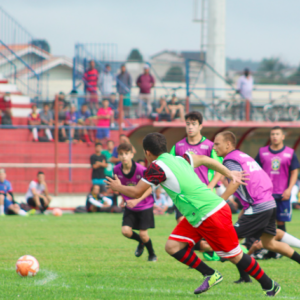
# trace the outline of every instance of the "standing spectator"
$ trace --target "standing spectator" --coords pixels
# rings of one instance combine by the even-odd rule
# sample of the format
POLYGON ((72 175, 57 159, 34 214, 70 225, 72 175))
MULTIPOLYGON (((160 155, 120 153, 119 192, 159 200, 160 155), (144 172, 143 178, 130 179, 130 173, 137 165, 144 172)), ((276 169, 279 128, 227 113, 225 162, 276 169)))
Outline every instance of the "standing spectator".
POLYGON ((245 119, 246 109, 247 104, 249 105, 250 113, 249 111, 250 116, 249 116, 251 121, 252 117, 252 106, 251 102, 252 98, 253 82, 253 78, 251 75, 250 70, 246 68, 244 71, 244 75, 241 76, 238 81, 237 86, 237 93, 239 93, 242 97, 241 101, 240 110, 240 120, 244 120, 245 119))
POLYGON ((168 202, 165 195, 161 193, 163 192, 162 191, 160 187, 160 186, 156 188, 155 193, 155 202, 153 207, 153 211, 155 215, 163 215, 168 209, 168 202))
POLYGON ((103 107, 102 107, 98 110, 96 118, 98 119, 98 124, 96 125, 100 128, 98 129, 97 130, 96 137, 98 141, 102 139, 104 139, 109 138, 110 134, 110 124, 114 122, 113 113, 112 109, 109 106, 109 100, 107 99, 103 99, 102 103, 103 107))
MULTIPOLYGON (((44 103, 43 108, 43 109, 40 113, 41 125, 53 126, 53 115, 51 111, 48 103, 44 103)), ((45 131, 45 133, 49 141, 53 141, 53 138, 51 132, 49 128, 46 128, 45 131)))
POLYGON ((117 77, 117 92, 121 95, 123 95, 123 101, 124 113, 125 117, 129 118, 130 116, 130 109, 131 103, 130 96, 130 92, 132 85, 132 80, 131 76, 127 71, 125 66, 124 63, 121 67, 121 72, 117 77))
POLYGON ((102 97, 109 98, 113 91, 113 76, 111 72, 111 68, 108 64, 105 66, 105 70, 100 74, 99 81, 100 90, 102 95, 102 97))
POLYGON ((119 110, 118 112, 119 106, 119 104, 117 100, 116 99, 116 94, 114 93, 112 93, 110 97, 110 103, 109 107, 111 107, 114 112, 114 119, 118 119, 119 115, 119 110))
POLYGON ((166 120, 167 121, 171 121, 171 115, 170 110, 168 106, 165 98, 163 97, 161 97, 159 102, 159 106, 156 108, 156 112, 158 115, 158 121, 166 120))
MULTIPOLYGON (((37 107, 36 104, 33 104, 32 107, 32 111, 28 118, 28 125, 35 126, 35 125, 37 126, 41 124, 41 120, 39 115, 37 111, 37 107)), ((33 141, 38 142, 38 128, 36 127, 34 127, 30 129, 32 131, 33 137, 33 141)))
POLYGON ((104 171, 107 167, 107 163, 105 155, 102 154, 102 144, 100 143, 96 143, 95 148, 95 154, 90 155, 90 161, 92 169, 92 183, 95 185, 99 185, 101 189, 101 192, 105 191, 105 182, 104 184, 105 176, 104 171))
POLYGON ((136 83, 139 88, 140 88, 139 101, 138 113, 139 117, 142 115, 142 108, 144 103, 146 103, 147 107, 147 115, 151 115, 150 114, 152 110, 151 103, 151 88, 154 87, 155 82, 154 78, 149 72, 149 65, 145 64, 144 69, 144 73, 139 76, 136 83))
MULTIPOLYGON (((88 109, 87 104, 84 103, 81 107, 80 111, 78 113, 78 125, 81 126, 87 126, 91 125, 91 118, 90 120, 91 114, 88 109)), ((79 130, 79 135, 82 136, 82 134, 85 141, 88 145, 91 145, 91 138, 92 134, 91 130, 87 130, 86 128, 79 130)))
MULTIPOLYGON (((136 154, 136 150, 132 144, 131 144, 130 140, 125 134, 121 134, 120 137, 120 144, 125 144, 123 143, 130 144, 132 147, 132 151, 135 155, 136 154)), ((114 147, 112 154, 111 161, 112 163, 117 164, 121 161, 120 160, 118 157, 118 152, 117 150, 118 146, 114 147)))
POLYGON ((84 85, 85 83, 85 89, 87 96, 86 101, 90 103, 90 107, 92 111, 95 107, 95 103, 99 102, 98 101, 98 86, 97 88, 99 78, 99 74, 96 68, 95 67, 95 61, 91 60, 89 64, 89 68, 85 73, 83 77, 84 85))
POLYGON ((176 118, 181 118, 179 119, 183 122, 185 121, 184 116, 184 107, 178 100, 175 94, 173 94, 171 99, 169 103, 168 104, 168 108, 170 109, 171 113, 171 120, 173 120, 176 118))
POLYGON ((0 169, 0 216, 5 216, 6 213, 6 215, 17 214, 23 216, 27 216, 28 214, 23 210, 20 207, 17 203, 14 203, 13 191, 11 183, 6 179, 6 173, 4 169, 0 169))
POLYGON ((34 207, 38 207, 42 214, 47 209, 52 199, 50 195, 49 194, 48 189, 45 178, 45 174, 41 171, 39 171, 37 175, 37 179, 30 182, 27 193, 26 193, 25 197, 27 202, 29 206, 34 207))
POLYGON ((73 140, 75 135, 75 128, 71 128, 77 126, 78 121, 79 119, 79 115, 74 104, 73 103, 70 107, 70 111, 67 111, 66 114, 66 119, 65 124, 69 126, 70 135, 69 136, 70 140, 73 140))
POLYGON ((107 150, 103 150, 102 153, 106 158, 107 164, 107 166, 104 172, 106 177, 107 176, 112 177, 113 175, 113 169, 114 165, 111 161, 112 155, 114 148, 114 142, 112 140, 108 140, 110 141, 107 141, 107 150))

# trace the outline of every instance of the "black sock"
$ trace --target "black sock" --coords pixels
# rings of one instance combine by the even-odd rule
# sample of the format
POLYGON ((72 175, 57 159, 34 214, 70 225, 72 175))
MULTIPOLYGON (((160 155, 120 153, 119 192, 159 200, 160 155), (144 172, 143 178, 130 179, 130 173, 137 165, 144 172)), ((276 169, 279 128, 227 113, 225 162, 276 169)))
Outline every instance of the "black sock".
POLYGON ((291 258, 291 259, 299 263, 300 265, 300 256, 295 250, 291 258))
POLYGON ((187 246, 174 254, 172 256, 179 261, 195 269, 201 273, 205 276, 214 274, 215 271, 207 265, 199 258, 197 256, 194 252, 192 248, 192 247, 187 246))
POLYGON ((205 251, 205 254, 206 252, 209 256, 213 257, 214 251, 205 251))
POLYGON ((237 266, 238 268, 243 270, 254 278, 261 284, 262 288, 266 290, 270 290, 273 286, 272 281, 264 272, 260 267, 256 260, 248 255, 244 253, 241 260, 238 262, 237 266))
POLYGON ((244 282, 249 282, 250 280, 250 275, 249 277, 248 273, 245 272, 243 268, 242 269, 240 265, 238 266, 237 264, 237 268, 239 272, 241 280, 242 279, 246 281, 244 282))
POLYGON ((148 251, 149 255, 154 255, 154 250, 152 244, 151 239, 149 239, 148 242, 144 243, 144 244, 146 247, 148 251))
POLYGON ((194 250, 196 250, 200 251, 200 242, 197 242, 194 247, 194 250))
POLYGON ((286 232, 286 228, 285 223, 282 225, 277 225, 277 228, 282 230, 282 231, 286 232))
POLYGON ((132 231, 132 236, 128 239, 132 239, 138 241, 140 243, 142 243, 142 241, 140 237, 136 232, 132 231))

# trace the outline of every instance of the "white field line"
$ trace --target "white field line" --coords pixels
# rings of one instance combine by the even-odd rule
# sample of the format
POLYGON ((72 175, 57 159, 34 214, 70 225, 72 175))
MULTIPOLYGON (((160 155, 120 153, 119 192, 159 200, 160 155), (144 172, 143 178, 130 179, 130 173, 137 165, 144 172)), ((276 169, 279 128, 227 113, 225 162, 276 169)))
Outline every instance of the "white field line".
POLYGON ((58 277, 57 273, 51 272, 53 271, 43 270, 42 273, 46 275, 46 277, 42 279, 34 280, 34 285, 43 285, 48 284, 52 281, 56 279, 58 277))

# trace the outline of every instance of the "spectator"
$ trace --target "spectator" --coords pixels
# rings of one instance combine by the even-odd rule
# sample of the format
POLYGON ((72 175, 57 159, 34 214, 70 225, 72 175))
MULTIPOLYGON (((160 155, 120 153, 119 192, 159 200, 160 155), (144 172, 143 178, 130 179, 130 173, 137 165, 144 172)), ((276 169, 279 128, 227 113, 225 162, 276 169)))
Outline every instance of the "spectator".
MULTIPOLYGON (((43 108, 43 109, 40 113, 41 125, 53 126, 53 115, 51 111, 48 103, 44 103, 43 108)), ((53 138, 51 132, 49 128, 46 128, 45 131, 45 133, 49 141, 53 141, 53 138)))
POLYGON ((98 185, 93 185, 91 189, 91 191, 88 195, 86 201, 86 208, 88 212, 110 212, 112 207, 113 202, 111 199, 100 194, 100 186, 98 185))
POLYGON ((240 120, 244 120, 245 119, 246 107, 247 103, 248 103, 250 111, 250 121, 252 118, 252 110, 253 110, 251 102, 252 98, 253 82, 253 78, 251 75, 250 70, 246 68, 244 71, 244 75, 241 76, 238 81, 237 86, 237 93, 241 94, 242 99, 240 107, 240 120))
MULTIPOLYGON (((73 140, 75 135, 75 128, 71 128, 77 126, 78 121, 79 119, 79 115, 74 104, 73 103, 70 107, 70 111, 67 111, 66 114, 66 119, 65 124, 69 126, 70 127, 69 130, 70 134, 69 135, 70 140, 73 140)), ((77 136, 75 140, 79 139, 78 138, 77 136)))
POLYGON ((85 73, 83 77, 83 79, 85 86, 85 91, 87 96, 86 101, 90 103, 90 108, 92 112, 94 108, 95 110, 95 105, 98 101, 98 86, 97 88, 99 78, 99 74, 96 68, 95 67, 95 61, 91 60, 89 64, 89 68, 85 73))
POLYGON ((12 117, 11 106, 11 102, 10 93, 5 93, 5 94, 1 100, 0 98, 0 124, 5 125, 12 125, 12 117))
POLYGON ((118 119, 119 115, 119 104, 117 100, 116 99, 116 94, 114 93, 112 93, 110 97, 110 102, 109 106, 114 112, 114 119, 118 119))
MULTIPOLYGON (((133 154, 136 154, 136 150, 132 144, 131 144, 130 140, 125 134, 121 134, 120 137, 120 144, 126 143, 131 145, 132 146, 132 150, 133 154)), ((111 161, 112 163, 117 164, 121 161, 120 160, 118 157, 118 153, 117 148, 119 147, 115 146, 112 153, 111 161)))
POLYGON ((125 117, 129 118, 130 116, 130 109, 131 103, 130 96, 130 92, 132 85, 132 80, 131 76, 127 71, 125 66, 124 63, 121 67, 121 72, 117 77, 117 92, 121 95, 123 95, 123 103, 124 113, 125 117))
MULTIPOLYGON (((87 126, 91 125, 91 113, 89 112, 87 104, 84 103, 81 107, 80 111, 78 113, 78 121, 77 121, 79 126, 87 126)), ((91 130, 87 130, 86 128, 79 130, 79 135, 84 137, 85 143, 86 141, 88 145, 91 145, 91 138, 92 134, 91 130)))
POLYGON ((159 106, 156 108, 156 112, 158 115, 158 121, 166 120, 167 121, 171 121, 171 117, 170 110, 168 106, 165 98, 163 97, 161 97, 159 102, 159 106))
POLYGON ((143 166, 146 167, 146 164, 144 159, 138 159, 137 162, 138 163, 143 166))
POLYGON ((110 134, 110 124, 114 122, 113 113, 112 109, 109 106, 109 100, 107 99, 103 99, 102 104, 103 107, 100 108, 97 113, 98 124, 96 125, 100 128, 98 129, 97 130, 96 136, 98 143, 101 139, 105 139, 109 138, 110 134))
POLYGON ((108 140, 110 141, 107 141, 107 150, 103 150, 102 153, 106 158, 107 164, 107 166, 104 172, 105 176, 113 177, 113 169, 114 165, 111 161, 111 159, 114 147, 114 142, 112 140, 108 140))
MULTIPOLYGON (((36 104, 33 104, 32 107, 32 111, 28 118, 28 125, 35 126, 37 126, 41 124, 41 120, 39 115, 37 111, 37 107, 36 104)), ((38 137, 38 128, 36 127, 34 127, 30 129, 32 131, 33 137, 33 141, 38 142, 39 138, 38 137)))
MULTIPOLYGON (((64 103, 63 101, 59 101, 58 106, 58 126, 64 126, 65 124, 66 118, 66 114, 65 110, 64 103)), ((65 141, 67 140, 66 131, 64 127, 60 128, 59 129, 59 140, 61 141, 65 141)), ((55 115, 55 112, 54 113, 55 115)))
POLYGON ((173 120, 176 118, 181 118, 179 119, 183 122, 185 121, 184 114, 184 107, 178 100, 175 94, 173 94, 171 99, 169 103, 168 102, 168 107, 171 112, 171 120, 173 120))
POLYGON ((155 82, 154 78, 149 72, 149 65, 145 64, 144 69, 144 73, 139 76, 136 83, 138 87, 139 85, 140 90, 139 99, 138 116, 140 117, 142 114, 142 108, 144 103, 146 103, 147 107, 147 116, 151 114, 152 109, 151 104, 151 88, 154 87, 155 82))
POLYGON ((113 91, 113 76, 111 72, 111 68, 108 64, 105 66, 105 70, 100 74, 99 81, 100 90, 102 95, 102 98, 109 98, 113 91))
POLYGON ((46 211, 52 199, 50 195, 49 194, 48 189, 45 178, 45 174, 41 171, 39 171, 37 175, 37 179, 30 182, 27 193, 26 193, 25 197, 28 204, 30 206, 34 208, 36 207, 39 208, 40 212, 43 213, 46 211))
POLYGON ((0 169, 0 216, 15 214, 23 216, 27 216, 28 214, 23 210, 20 207, 17 203, 14 203, 14 199, 12 186, 10 182, 6 179, 6 173, 4 169, 0 169))
POLYGON ((162 192, 160 187, 158 187, 155 191, 155 202, 153 207, 153 211, 155 215, 163 215, 168 209, 168 203, 166 197, 162 192))
POLYGON ((102 144, 100 143, 96 143, 95 148, 95 154, 90 155, 90 161, 92 169, 92 183, 95 185, 99 185, 101 189, 101 192, 105 191, 105 182, 104 184, 105 176, 104 171, 107 166, 107 161, 105 155, 102 154, 102 144))

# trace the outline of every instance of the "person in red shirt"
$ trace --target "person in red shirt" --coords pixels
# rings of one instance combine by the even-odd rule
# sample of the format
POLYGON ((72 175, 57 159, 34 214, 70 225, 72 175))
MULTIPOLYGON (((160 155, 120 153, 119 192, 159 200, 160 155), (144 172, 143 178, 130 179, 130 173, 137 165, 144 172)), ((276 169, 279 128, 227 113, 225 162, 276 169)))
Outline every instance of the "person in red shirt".
POLYGON ((144 103, 146 103, 147 107, 147 113, 148 117, 150 115, 152 111, 151 100, 151 89, 154 85, 155 84, 155 80, 153 76, 148 72, 150 68, 148 64, 145 64, 144 69, 144 73, 139 76, 136 83, 138 87, 139 85, 140 91, 139 98, 138 115, 141 116, 142 114, 142 108, 144 103))
MULTIPOLYGON (((28 125, 34 126, 35 125, 41 125, 41 120, 39 115, 37 111, 37 108, 36 104, 33 104, 32 107, 32 113, 29 115, 28 120, 28 125)), ((31 130, 33 135, 33 141, 38 142, 38 129, 37 127, 33 127, 33 128, 29 130, 31 130)))
POLYGON ((110 131, 109 128, 111 123, 113 123, 113 118, 114 114, 113 110, 109 107, 109 100, 107 99, 103 99, 102 103, 102 107, 98 110, 96 118, 98 119, 98 121, 97 125, 100 129, 97 129, 96 138, 96 142, 100 142, 99 141, 104 139, 108 139, 110 135, 110 131))
POLYGON ((87 96, 86 101, 90 103, 90 106, 91 110, 95 109, 96 105, 98 101, 98 83, 99 75, 98 71, 95 67, 95 61, 91 60, 89 64, 89 68, 85 73, 83 77, 83 80, 85 85, 85 89, 87 96))

